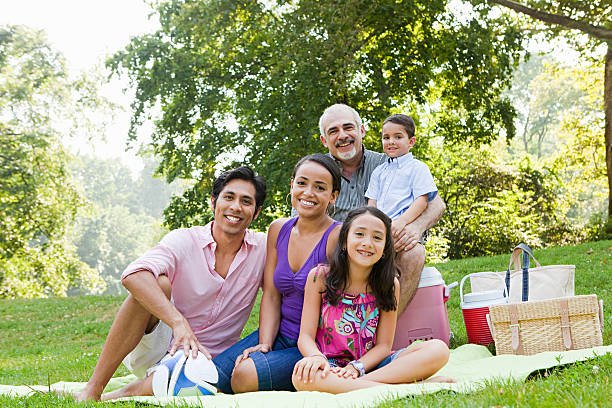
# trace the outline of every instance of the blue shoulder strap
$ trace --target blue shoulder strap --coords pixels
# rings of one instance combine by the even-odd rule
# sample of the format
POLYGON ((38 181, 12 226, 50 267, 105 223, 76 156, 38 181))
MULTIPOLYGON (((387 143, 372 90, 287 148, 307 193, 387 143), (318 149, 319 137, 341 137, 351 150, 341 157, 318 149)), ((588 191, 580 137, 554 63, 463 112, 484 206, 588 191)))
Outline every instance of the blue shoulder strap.
MULTIPOLYGON (((522 275, 522 301, 527 301, 529 292, 529 276, 530 258, 533 257, 535 258, 531 249, 527 244, 521 243, 514 248, 513 253, 519 249, 522 251, 521 263, 522 275)), ((508 293, 510 293, 510 276, 511 272, 512 258, 508 267, 505 278, 505 282, 508 293)))

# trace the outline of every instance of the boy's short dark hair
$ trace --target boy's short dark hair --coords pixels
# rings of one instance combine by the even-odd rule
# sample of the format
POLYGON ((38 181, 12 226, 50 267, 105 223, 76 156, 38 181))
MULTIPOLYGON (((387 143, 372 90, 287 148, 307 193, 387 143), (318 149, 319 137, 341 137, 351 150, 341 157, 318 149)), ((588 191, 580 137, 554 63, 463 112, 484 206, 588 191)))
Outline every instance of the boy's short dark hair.
POLYGON ((256 208, 259 209, 262 207, 266 197, 266 193, 267 189, 265 179, 261 176, 257 175, 250 167, 242 166, 235 169, 226 171, 220 174, 214 182, 212 192, 212 196, 215 202, 223 189, 229 182, 235 179, 241 179, 250 182, 254 185, 256 192, 255 196, 256 208))
POLYGON ((395 114, 388 117, 383 123, 383 125, 389 122, 394 123, 400 125, 404 127, 409 137, 415 137, 415 132, 416 128, 414 120, 410 116, 403 114, 395 114))

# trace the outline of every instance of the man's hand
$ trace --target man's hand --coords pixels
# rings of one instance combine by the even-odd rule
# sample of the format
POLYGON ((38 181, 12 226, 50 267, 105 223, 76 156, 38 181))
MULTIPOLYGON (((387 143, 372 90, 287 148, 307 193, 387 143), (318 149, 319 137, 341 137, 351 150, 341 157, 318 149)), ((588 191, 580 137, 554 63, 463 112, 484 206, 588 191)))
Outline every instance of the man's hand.
POLYGON ((407 251, 411 249, 420 242, 423 231, 418 228, 414 223, 409 223, 411 224, 406 224, 404 228, 398 233, 397 237, 394 237, 394 247, 396 252, 407 251))
POLYGON ((197 358, 198 351, 202 352, 208 359, 212 359, 211 355, 208 351, 198 340, 185 318, 178 322, 178 323, 172 326, 173 334, 173 342, 170 351, 169 350, 170 355, 174 355, 177 350, 182 348, 186 356, 189 355, 190 351, 193 358, 197 358))
POLYGON ((248 358, 250 354, 259 351, 263 353, 267 353, 271 349, 270 345, 265 343, 262 343, 255 346, 245 349, 242 354, 238 356, 236 360, 235 365, 236 366, 243 360, 248 358))

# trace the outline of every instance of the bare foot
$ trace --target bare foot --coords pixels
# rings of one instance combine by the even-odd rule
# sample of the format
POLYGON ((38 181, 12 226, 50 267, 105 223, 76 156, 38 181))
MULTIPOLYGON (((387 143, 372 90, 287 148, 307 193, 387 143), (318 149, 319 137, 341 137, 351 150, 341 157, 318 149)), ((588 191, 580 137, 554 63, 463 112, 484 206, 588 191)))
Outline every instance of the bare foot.
POLYGON ((103 389, 98 389, 90 384, 86 384, 84 388, 79 392, 62 391, 61 393, 67 395, 71 395, 75 400, 79 402, 90 401, 100 401, 103 389))
POLYGON ((86 390, 84 390, 78 393, 61 392, 60 394, 67 395, 72 395, 77 402, 94 401, 100 401, 101 398, 101 394, 97 393, 91 393, 86 390))
POLYGON ((456 383, 456 380, 450 377, 442 376, 434 376, 436 377, 431 377, 423 381, 423 382, 430 383, 456 383))

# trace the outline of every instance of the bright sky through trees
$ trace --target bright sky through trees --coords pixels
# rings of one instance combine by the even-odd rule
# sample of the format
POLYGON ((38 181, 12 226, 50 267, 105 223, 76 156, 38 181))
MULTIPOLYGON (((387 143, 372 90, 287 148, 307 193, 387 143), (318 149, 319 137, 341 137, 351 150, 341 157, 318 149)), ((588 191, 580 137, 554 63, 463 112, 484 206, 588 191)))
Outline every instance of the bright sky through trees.
MULTIPOLYGON (((143 0, 56 0, 52 1, 40 0, 22 0, 18 1, 0 0, 0 25, 24 25, 45 31, 53 48, 65 56, 71 74, 75 75, 82 71, 91 69, 97 65, 102 66, 107 56, 124 47, 132 36, 154 31, 158 26, 157 20, 147 18, 153 11, 143 0)), ((112 101, 126 108, 125 112, 119 112, 106 132, 106 143, 96 141, 93 146, 85 146, 82 142, 70 143, 73 150, 95 154, 102 157, 119 157, 133 169, 141 165, 134 155, 134 151, 125 152, 125 143, 130 116, 129 109, 130 98, 123 95, 122 90, 126 83, 116 79, 102 89, 102 94, 112 101)))

